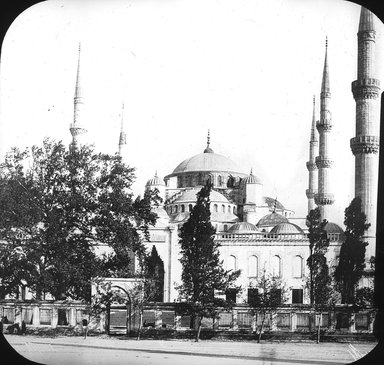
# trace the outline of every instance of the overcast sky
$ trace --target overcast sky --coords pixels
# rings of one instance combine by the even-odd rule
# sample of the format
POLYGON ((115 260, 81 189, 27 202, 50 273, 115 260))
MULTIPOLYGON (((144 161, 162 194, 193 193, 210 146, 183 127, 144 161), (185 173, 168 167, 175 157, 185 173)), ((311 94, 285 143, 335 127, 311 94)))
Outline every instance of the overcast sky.
MULTIPOLYGON (((296 216, 303 217, 307 212, 308 171, 305 164, 308 159, 313 94, 316 96, 317 120, 319 116, 319 100, 325 49, 325 39, 328 35, 328 53, 332 99, 331 108, 334 125, 330 142, 334 165, 331 177, 336 200, 331 213, 331 220, 342 225, 344 208, 348 205, 354 194, 354 160, 348 143, 355 130, 355 104, 351 91, 351 82, 357 78, 357 34, 360 6, 350 2, 330 0, 235 0, 135 0, 93 1, 49 0, 26 10, 14 21, 3 42, 0 75, 0 158, 13 146, 25 147, 41 143, 46 135, 70 144, 69 124, 73 121, 73 102, 79 42, 81 42, 82 86, 86 112, 87 139, 101 151, 115 154, 117 150, 123 101, 128 144, 127 162, 137 168, 137 181, 133 187, 136 194, 142 193, 145 182, 157 172, 162 177, 170 173, 182 160, 202 152, 206 145, 207 129, 211 130, 211 146, 215 152, 229 157, 247 172, 251 170, 263 180, 265 194, 279 199, 286 207, 296 211, 296 216)), ((377 18, 377 65, 383 64, 384 27, 377 18)), ((377 77, 384 83, 383 68, 377 70, 377 77)))

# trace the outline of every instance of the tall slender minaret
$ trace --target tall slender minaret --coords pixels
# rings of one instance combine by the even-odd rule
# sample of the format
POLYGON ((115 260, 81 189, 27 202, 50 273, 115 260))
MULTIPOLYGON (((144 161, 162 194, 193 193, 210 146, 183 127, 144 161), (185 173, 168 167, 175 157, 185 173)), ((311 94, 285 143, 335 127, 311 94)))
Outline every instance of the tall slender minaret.
POLYGON ((309 160, 306 164, 309 174, 309 183, 308 188, 306 191, 306 195, 308 199, 308 213, 315 208, 315 203, 314 198, 317 191, 318 180, 317 167, 315 161, 316 154, 318 145, 318 141, 316 127, 315 104, 315 96, 313 96, 313 112, 311 130, 309 153, 309 160))
POLYGON ((73 123, 70 124, 70 130, 72 137, 72 142, 70 146, 71 149, 76 149, 81 143, 81 136, 88 131, 82 126, 83 118, 83 110, 84 106, 82 92, 80 74, 80 63, 81 47, 79 43, 78 57, 78 61, 76 81, 75 89, 74 102, 74 118, 73 123))
POLYGON ((127 144, 126 139, 126 135, 124 127, 124 102, 122 105, 121 128, 119 138, 119 156, 122 157, 123 160, 126 154, 126 150, 127 144))
POLYGON ((320 209, 321 219, 325 219, 329 220, 329 208, 334 202, 334 197, 330 190, 330 174, 333 161, 330 159, 329 152, 329 139, 332 126, 332 119, 330 109, 330 101, 331 97, 329 79, 329 71, 327 54, 328 50, 328 41, 326 38, 326 44, 325 57, 320 98, 320 119, 317 123, 316 126, 319 133, 319 156, 317 156, 315 160, 318 171, 318 192, 315 196, 315 202, 320 209))
POLYGON ((351 150, 355 157, 355 197, 360 197, 362 200, 362 209, 365 213, 367 217, 367 223, 372 224, 365 234, 365 239, 369 244, 366 249, 366 258, 368 259, 375 254, 376 215, 378 172, 379 128, 379 103, 380 81, 375 78, 375 31, 373 14, 363 6, 361 10, 358 34, 358 57, 357 80, 352 82, 352 91, 356 104, 356 136, 350 140, 351 150))

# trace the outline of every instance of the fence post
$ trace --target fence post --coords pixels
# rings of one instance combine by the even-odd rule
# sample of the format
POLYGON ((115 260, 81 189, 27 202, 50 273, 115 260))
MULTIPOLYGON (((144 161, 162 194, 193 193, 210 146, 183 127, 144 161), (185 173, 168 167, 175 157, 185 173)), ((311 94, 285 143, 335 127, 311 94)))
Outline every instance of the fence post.
POLYGON ((295 332, 297 329, 297 316, 296 312, 292 312, 291 315, 291 326, 290 330, 293 332, 295 332))
POLYGON ((58 322, 58 309, 56 307, 52 306, 52 310, 51 314, 52 312, 51 321, 51 327, 55 328, 57 326, 58 322))
POLYGON ((35 326, 39 326, 40 324, 40 307, 36 304, 33 308, 33 312, 32 325, 35 326))
POLYGON ((162 327, 162 311, 157 309, 155 309, 155 328, 158 329, 162 327))
POLYGON ((237 319, 238 311, 236 309, 232 309, 232 326, 231 326, 233 330, 238 330, 238 323, 237 319))

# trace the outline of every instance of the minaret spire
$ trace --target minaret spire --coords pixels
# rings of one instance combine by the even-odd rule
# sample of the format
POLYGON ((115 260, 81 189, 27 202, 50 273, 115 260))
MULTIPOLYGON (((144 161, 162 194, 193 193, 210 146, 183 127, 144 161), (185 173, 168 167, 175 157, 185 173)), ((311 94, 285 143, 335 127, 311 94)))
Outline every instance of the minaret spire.
POLYGON ((320 98, 320 119, 317 123, 316 126, 319 133, 319 154, 315 160, 318 171, 318 192, 315 196, 315 202, 320 209, 321 219, 328 219, 328 212, 329 208, 334 202, 334 196, 331 192, 330 187, 330 179, 331 169, 333 162, 330 158, 329 153, 329 138, 332 127, 332 118, 330 110, 330 106, 331 96, 329 78, 328 55, 328 40, 326 37, 325 57, 321 89, 320 98))
POLYGON ((356 136, 350 140, 350 144, 352 152, 355 157, 355 197, 360 197, 362 201, 362 211, 366 214, 367 222, 371 224, 369 228, 365 233, 365 239, 368 243, 366 250, 366 260, 375 255, 376 233, 376 220, 378 177, 379 128, 380 112, 380 81, 375 78, 375 33, 374 16, 368 9, 361 7, 360 19, 358 31, 358 48, 357 71, 357 80, 352 82, 352 91, 356 104, 356 136))
POLYGON ((126 144, 127 146, 126 139, 126 134, 124 128, 124 102, 122 105, 121 125, 121 126, 119 138, 119 156, 123 158, 125 156, 126 144))
POLYGON ((315 158, 317 150, 318 144, 316 125, 315 96, 313 96, 313 110, 311 130, 310 140, 309 145, 310 143, 309 152, 309 160, 306 164, 309 174, 309 183, 308 188, 306 191, 306 195, 308 199, 308 213, 315 208, 315 204, 314 197, 317 192, 318 180, 317 167, 315 162, 315 158))
POLYGON ((79 42, 78 55, 78 60, 76 80, 75 88, 74 101, 74 118, 73 123, 70 124, 70 130, 72 137, 72 142, 70 148, 75 150, 79 145, 80 141, 79 140, 79 136, 83 135, 86 131, 82 124, 82 118, 84 104, 83 100, 81 82, 81 65, 80 61, 81 57, 81 45, 79 42))

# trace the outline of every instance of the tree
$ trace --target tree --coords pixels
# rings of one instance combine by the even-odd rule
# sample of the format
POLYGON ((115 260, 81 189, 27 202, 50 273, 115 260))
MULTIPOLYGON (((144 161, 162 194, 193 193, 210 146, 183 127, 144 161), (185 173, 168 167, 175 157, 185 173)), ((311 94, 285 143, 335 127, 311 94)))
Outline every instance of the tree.
POLYGON ((355 301, 355 297, 356 289, 360 280, 364 273, 365 267, 365 252, 367 244, 363 239, 364 232, 369 228, 370 224, 366 222, 366 215, 361 209, 361 197, 357 197, 352 200, 350 204, 345 210, 345 214, 344 225, 346 226, 345 233, 345 239, 341 246, 338 264, 335 271, 335 278, 341 294, 342 303, 353 304, 355 301))
POLYGON ((328 221, 324 220, 321 221, 321 217, 319 208, 310 211, 307 216, 306 223, 309 233, 308 232, 310 254, 307 260, 307 264, 309 271, 309 280, 310 302, 312 306, 323 299, 322 294, 324 288, 329 286, 330 282, 329 269, 327 264, 326 255, 329 245, 329 241, 325 227, 328 221))
POLYGON ((163 261, 160 257, 154 245, 152 247, 151 254, 147 256, 146 261, 147 268, 147 272, 146 276, 150 279, 153 286, 153 293, 152 297, 153 301, 161 302, 163 301, 164 279, 164 266, 163 261))
POLYGON ((273 315, 277 310, 287 299, 286 295, 287 291, 285 287, 282 282, 281 278, 271 275, 267 275, 264 268, 263 274, 256 282, 255 286, 257 290, 257 294, 252 296, 248 302, 248 305, 252 308, 252 312, 261 315, 261 322, 260 327, 258 333, 258 343, 260 343, 261 337, 264 330, 264 327, 267 314, 273 315))
POLYGON ((215 230, 210 221, 210 201, 209 199, 212 186, 211 182, 207 182, 197 195, 197 203, 193 208, 189 218, 181 228, 179 235, 181 256, 180 260, 182 267, 182 284, 177 287, 179 294, 180 300, 185 301, 179 307, 180 312, 191 315, 195 320, 197 329, 196 334, 196 341, 199 341, 202 321, 203 318, 217 318, 219 314, 219 307, 229 308, 232 303, 222 298, 215 296, 215 294, 224 294, 231 288, 237 291, 241 288, 235 287, 235 282, 240 274, 240 270, 232 272, 224 270, 223 263, 219 256, 219 244, 214 238, 215 230))
POLYGON ((0 170, 0 239, 7 243, 7 249, 2 252, 2 259, 10 256, 12 247, 20 245, 29 263, 28 275, 23 275, 28 287, 35 291, 37 298, 41 298, 45 293, 49 293, 56 299, 68 298, 90 300, 90 279, 95 276, 129 276, 133 271, 131 259, 134 253, 140 253, 143 249, 142 237, 148 235, 148 226, 155 223, 156 215, 150 211, 150 202, 157 199, 151 192, 147 192, 143 198, 133 198, 131 187, 134 177, 134 170, 123 164, 120 157, 96 153, 92 147, 86 146, 70 151, 60 142, 45 139, 42 147, 35 146, 21 153, 16 147, 8 153, 0 170), (109 254, 99 255, 96 249, 101 241, 108 248, 109 254))
POLYGON ((309 231, 309 242, 310 254, 307 260, 307 264, 310 273, 308 283, 310 291, 310 302, 315 312, 319 312, 319 318, 317 332, 317 343, 320 343, 320 334, 323 312, 332 307, 335 303, 336 299, 336 295, 326 256, 329 245, 329 239, 325 227, 328 221, 321 219, 319 208, 317 208, 309 212, 306 223, 309 231))

